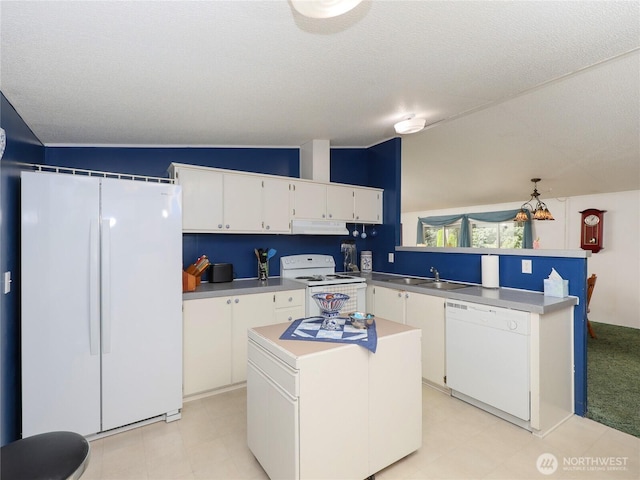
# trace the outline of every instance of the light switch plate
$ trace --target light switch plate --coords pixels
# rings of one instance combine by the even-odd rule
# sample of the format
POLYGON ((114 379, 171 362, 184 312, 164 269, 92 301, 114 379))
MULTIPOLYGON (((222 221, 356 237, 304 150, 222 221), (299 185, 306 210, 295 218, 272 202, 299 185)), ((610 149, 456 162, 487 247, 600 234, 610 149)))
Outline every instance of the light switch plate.
POLYGON ((11 273, 12 272, 8 271, 4 273, 4 294, 8 294, 11 290, 11 281, 12 283, 11 277, 11 273))
POLYGON ((532 272, 532 260, 528 259, 523 259, 522 262, 522 273, 531 274, 532 272))
POLYGON ((390 263, 394 263, 394 253, 388 253, 388 262, 390 263))

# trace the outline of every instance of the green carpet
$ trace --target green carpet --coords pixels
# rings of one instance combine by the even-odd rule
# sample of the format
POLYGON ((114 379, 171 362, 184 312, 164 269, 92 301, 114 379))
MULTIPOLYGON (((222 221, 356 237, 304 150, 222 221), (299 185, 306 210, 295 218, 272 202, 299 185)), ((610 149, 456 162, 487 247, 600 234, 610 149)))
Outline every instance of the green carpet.
POLYGON ((587 417, 593 420, 640 438, 640 330, 631 328, 591 322, 597 339, 588 338, 587 355, 587 417))

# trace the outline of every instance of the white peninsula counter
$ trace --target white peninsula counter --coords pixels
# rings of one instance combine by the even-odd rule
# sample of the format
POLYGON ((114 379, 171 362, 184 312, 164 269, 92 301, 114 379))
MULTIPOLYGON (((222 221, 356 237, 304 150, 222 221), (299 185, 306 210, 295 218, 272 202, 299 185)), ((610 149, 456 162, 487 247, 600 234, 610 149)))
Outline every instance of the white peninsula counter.
POLYGON ((376 317, 377 347, 375 354, 359 345, 279 339, 290 323, 285 323, 249 329, 248 338, 247 417, 248 446, 269 476, 274 479, 319 479, 342 478, 365 479, 419 448, 422 440, 421 330, 376 317))

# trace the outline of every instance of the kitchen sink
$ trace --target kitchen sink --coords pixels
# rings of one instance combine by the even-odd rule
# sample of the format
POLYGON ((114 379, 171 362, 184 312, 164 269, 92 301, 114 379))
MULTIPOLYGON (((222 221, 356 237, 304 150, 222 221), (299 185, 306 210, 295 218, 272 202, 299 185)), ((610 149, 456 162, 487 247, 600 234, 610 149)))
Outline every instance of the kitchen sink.
POLYGON ((432 281, 432 280, 420 278, 404 277, 400 278, 396 278, 386 279, 384 280, 391 283, 406 285, 421 285, 432 281))
POLYGON ((464 284, 444 282, 445 281, 431 281, 424 283, 420 284, 421 287, 434 289, 447 290, 453 290, 467 287, 468 285, 464 284))

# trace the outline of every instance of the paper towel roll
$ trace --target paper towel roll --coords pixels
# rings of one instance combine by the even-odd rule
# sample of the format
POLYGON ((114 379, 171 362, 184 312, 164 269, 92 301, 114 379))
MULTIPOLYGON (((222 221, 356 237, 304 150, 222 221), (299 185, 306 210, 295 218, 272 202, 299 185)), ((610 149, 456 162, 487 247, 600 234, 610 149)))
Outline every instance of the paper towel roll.
POLYGON ((495 255, 485 255, 481 257, 482 279, 482 286, 485 288, 499 288, 499 256, 495 255))

